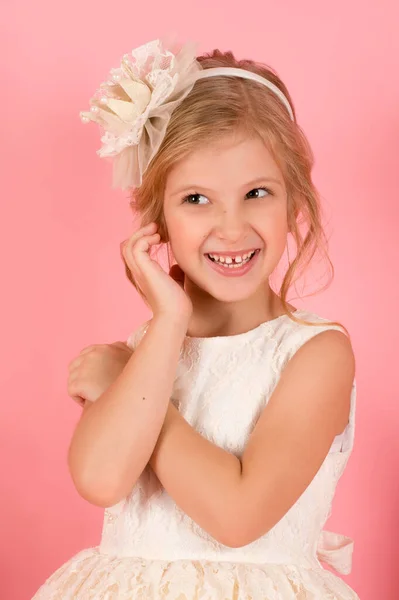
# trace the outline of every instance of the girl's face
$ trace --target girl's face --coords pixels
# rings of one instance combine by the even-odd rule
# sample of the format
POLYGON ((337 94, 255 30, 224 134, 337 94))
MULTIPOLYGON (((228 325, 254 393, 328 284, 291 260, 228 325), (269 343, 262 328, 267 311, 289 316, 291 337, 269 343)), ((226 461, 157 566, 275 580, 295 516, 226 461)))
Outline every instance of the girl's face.
MULTIPOLYGON (((172 251, 177 262, 186 275, 185 290, 194 294, 204 293, 222 302, 236 302, 253 296, 268 279, 278 263, 285 249, 288 231, 287 220, 287 196, 282 174, 270 153, 259 138, 231 138, 200 148, 174 166, 167 178, 164 200, 164 213, 172 251), (245 254, 254 250, 258 250, 241 274, 240 269, 214 264, 208 255, 235 253, 245 254)), ((233 264, 226 258, 224 264, 233 264)))

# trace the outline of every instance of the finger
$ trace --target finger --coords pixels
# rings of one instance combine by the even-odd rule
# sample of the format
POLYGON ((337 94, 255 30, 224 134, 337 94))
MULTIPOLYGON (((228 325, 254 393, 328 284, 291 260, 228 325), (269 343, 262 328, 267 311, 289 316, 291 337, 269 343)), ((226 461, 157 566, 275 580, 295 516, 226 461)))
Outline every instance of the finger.
POLYGON ((72 359, 68 364, 68 368, 69 370, 75 366, 77 366, 82 362, 81 357, 92 352, 93 351, 99 346, 101 346, 99 344, 95 344, 83 348, 79 353, 79 354, 72 359))
POLYGON ((77 371, 76 370, 72 372, 71 372, 67 380, 67 387, 68 395, 72 396, 73 395, 78 395, 79 390, 78 389, 78 384, 80 380, 81 377, 77 371))
POLYGON ((140 258, 146 253, 148 257, 148 254, 150 247, 155 244, 159 244, 160 240, 160 235, 157 233, 150 235, 144 235, 138 238, 137 237, 133 243, 129 242, 124 248, 123 253, 123 257, 129 269, 132 271, 133 275, 137 277, 137 262, 140 262, 140 258))
POLYGON ((133 233, 131 237, 121 242, 120 246, 122 257, 126 246, 130 246, 143 236, 148 235, 153 231, 156 226, 155 222, 151 222, 151 223, 139 229, 133 233))
POLYGON ((67 368, 69 372, 70 373, 78 367, 81 363, 83 359, 81 356, 76 356, 67 366, 67 368))
POLYGON ((95 350, 96 346, 91 346, 84 349, 69 363, 67 368, 70 371, 80 366, 83 361, 85 356, 91 353, 95 350))
POLYGON ((73 400, 79 404, 83 405, 88 398, 88 394, 85 390, 83 385, 82 387, 82 381, 80 376, 73 374, 68 378, 67 387, 67 393, 73 400))
POLYGON ((160 239, 160 233, 155 233, 151 235, 144 236, 138 239, 132 247, 132 252, 136 252, 136 251, 144 253, 148 253, 149 249, 154 245, 158 244, 160 239))
POLYGON ((96 360, 97 357, 102 356, 107 350, 108 344, 97 344, 81 351, 68 365, 68 370, 70 373, 77 370, 82 364, 88 361, 96 360))
POLYGON ((80 351, 78 356, 85 354, 94 350, 100 345, 98 344, 94 344, 85 347, 80 351))
POLYGON ((78 382, 74 381, 68 380, 67 391, 68 396, 72 398, 75 401, 80 402, 80 400, 78 400, 83 398, 82 391, 79 387, 78 382))
POLYGON ((152 260, 149 254, 149 251, 152 246, 160 243, 160 235, 157 233, 150 236, 144 236, 136 241, 134 245, 126 255, 126 260, 136 278, 141 276, 137 269, 140 271, 149 261, 155 265, 159 264, 152 260))

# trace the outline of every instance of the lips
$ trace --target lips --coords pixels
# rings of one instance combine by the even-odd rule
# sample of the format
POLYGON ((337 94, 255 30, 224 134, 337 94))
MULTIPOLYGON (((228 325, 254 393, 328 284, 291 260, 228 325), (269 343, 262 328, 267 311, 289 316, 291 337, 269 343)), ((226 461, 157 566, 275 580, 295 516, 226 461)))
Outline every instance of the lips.
POLYGON ((237 277, 245 275, 249 271, 253 268, 257 261, 261 251, 258 249, 249 260, 242 264, 238 263, 230 263, 230 265, 236 265, 234 266, 223 266, 227 263, 222 263, 213 261, 207 254, 205 256, 208 263, 212 269, 226 277, 237 277))

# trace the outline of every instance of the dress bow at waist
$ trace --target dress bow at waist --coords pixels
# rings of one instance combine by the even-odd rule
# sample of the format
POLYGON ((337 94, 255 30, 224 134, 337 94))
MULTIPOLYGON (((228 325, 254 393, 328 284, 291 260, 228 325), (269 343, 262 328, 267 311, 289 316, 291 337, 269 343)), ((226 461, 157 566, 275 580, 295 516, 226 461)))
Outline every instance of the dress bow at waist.
POLYGON ((351 572, 352 564, 352 556, 354 543, 352 539, 346 536, 325 530, 323 530, 320 535, 317 548, 317 558, 331 567, 338 573, 346 575, 351 572))

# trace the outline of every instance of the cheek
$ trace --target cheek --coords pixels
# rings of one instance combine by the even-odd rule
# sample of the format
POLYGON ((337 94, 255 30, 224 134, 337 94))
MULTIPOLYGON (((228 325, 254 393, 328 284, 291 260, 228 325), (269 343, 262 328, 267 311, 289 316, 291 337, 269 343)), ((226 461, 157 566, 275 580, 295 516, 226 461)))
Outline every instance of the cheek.
POLYGON ((282 204, 276 204, 267 216, 267 218, 265 221, 267 224, 268 235, 277 242, 282 239, 286 238, 288 231, 287 213, 286 206, 282 204))
POLYGON ((169 229, 169 240, 172 251, 175 258, 179 264, 184 265, 190 258, 194 252, 197 253, 202 240, 198 240, 191 229, 182 225, 179 227, 173 227, 169 229))
POLYGON ((169 214, 165 213, 165 220, 168 232, 171 247, 176 258, 182 254, 187 256, 190 252, 194 251, 198 252, 198 248, 203 244, 206 235, 199 219, 192 218, 188 218, 183 215, 169 214))
POLYGON ((275 242, 277 246, 285 245, 285 244, 287 240, 288 230, 288 226, 286 221, 285 219, 280 222, 278 229, 277 227, 274 234, 275 238, 275 242))
POLYGON ((259 218, 255 226, 262 235, 266 242, 272 243, 278 245, 287 238, 288 227, 286 215, 282 213, 271 215, 266 215, 264 219, 259 218))

